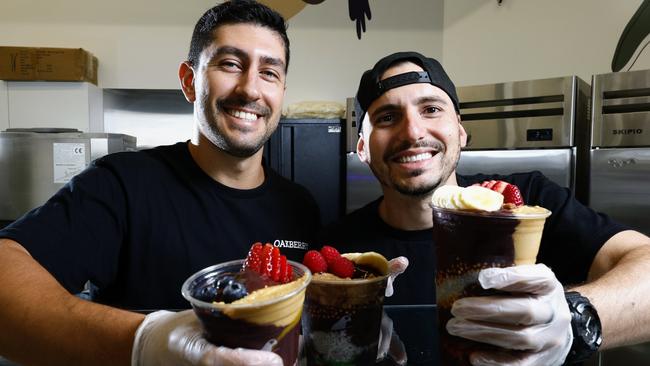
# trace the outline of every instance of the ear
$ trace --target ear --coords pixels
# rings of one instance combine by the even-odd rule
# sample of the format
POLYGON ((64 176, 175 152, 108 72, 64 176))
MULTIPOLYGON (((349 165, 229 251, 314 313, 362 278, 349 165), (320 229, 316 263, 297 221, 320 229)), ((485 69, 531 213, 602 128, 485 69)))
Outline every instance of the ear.
POLYGON ((366 145, 365 140, 362 133, 359 136, 357 143, 357 154, 361 162, 369 163, 369 155, 367 150, 365 149, 369 148, 366 145))
POLYGON ((467 146, 468 138, 467 132, 466 131, 461 123, 461 119, 460 115, 457 115, 458 117, 459 130, 460 136, 460 140, 461 148, 463 148, 467 146))
POLYGON ((180 64, 178 74, 181 88, 183 93, 185 97, 188 102, 193 103, 196 99, 196 95, 194 85, 194 71, 189 61, 185 61, 180 64))

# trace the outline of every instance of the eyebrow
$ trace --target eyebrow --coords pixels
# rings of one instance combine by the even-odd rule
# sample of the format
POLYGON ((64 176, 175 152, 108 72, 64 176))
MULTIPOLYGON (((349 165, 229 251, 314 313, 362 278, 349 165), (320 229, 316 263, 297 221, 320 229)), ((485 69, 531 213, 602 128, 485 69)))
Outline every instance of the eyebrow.
MULTIPOLYGON (((447 101, 443 98, 435 95, 431 95, 429 96, 424 96, 419 98, 415 100, 415 105, 419 105, 433 102, 436 103, 441 103, 447 105, 447 101)), ((386 104, 381 106, 376 109, 372 115, 373 119, 377 115, 384 112, 398 110, 401 108, 399 104, 386 104)))
MULTIPOLYGON (((233 55, 243 60, 250 61, 250 57, 246 52, 239 48, 232 46, 222 46, 213 51, 209 56, 209 59, 212 60, 217 57, 225 55, 233 55)), ((285 68, 285 63, 282 59, 274 57, 268 56, 260 56, 260 63, 263 64, 285 68)))

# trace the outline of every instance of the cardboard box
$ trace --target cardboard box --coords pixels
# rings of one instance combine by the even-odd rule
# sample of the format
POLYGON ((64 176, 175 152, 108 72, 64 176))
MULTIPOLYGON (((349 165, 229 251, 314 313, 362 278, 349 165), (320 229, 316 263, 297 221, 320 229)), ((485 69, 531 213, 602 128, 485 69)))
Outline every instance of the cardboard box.
POLYGON ((0 47, 0 80, 29 81, 86 81, 97 85, 97 76, 98 60, 90 53, 82 49, 60 48, 11 47, 0 47))

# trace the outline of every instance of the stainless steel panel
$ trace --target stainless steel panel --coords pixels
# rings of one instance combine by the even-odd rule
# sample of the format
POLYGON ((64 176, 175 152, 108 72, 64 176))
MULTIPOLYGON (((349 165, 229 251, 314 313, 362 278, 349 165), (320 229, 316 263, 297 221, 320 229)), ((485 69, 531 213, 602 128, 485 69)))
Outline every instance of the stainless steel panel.
POLYGON ((193 105, 187 102, 180 90, 111 89, 103 89, 104 128, 106 132, 136 136, 139 149, 162 145, 168 145, 180 141, 185 141, 191 138, 193 129, 193 105))
POLYGON ((648 181, 650 174, 650 148, 629 148, 627 149, 594 149, 591 153, 591 181, 590 206, 595 210, 606 213, 615 219, 630 226, 650 236, 650 191, 648 181))
POLYGON ((457 90, 460 101, 467 102, 521 98, 528 98, 544 96, 561 95, 570 95, 573 87, 573 81, 571 77, 563 77, 561 78, 554 78, 534 80, 471 86, 459 87, 457 90))
POLYGON ((366 163, 361 162, 356 153, 348 153, 346 156, 346 213, 362 207, 366 204, 383 195, 381 186, 366 163))
POLYGON ((650 70, 636 70, 638 71, 619 72, 596 75, 599 90, 602 91, 618 90, 633 89, 640 89, 650 87, 650 70))
POLYGON ((623 106, 639 104, 645 104, 650 103, 650 96, 641 96, 639 97, 618 98, 614 99, 602 99, 602 107, 619 106, 623 106))
POLYGON ((468 175, 481 173, 488 174, 502 174, 506 175, 519 172, 524 172, 536 170, 540 171, 550 179, 563 187, 574 188, 574 174, 572 170, 573 162, 575 158, 575 149, 536 149, 534 150, 501 150, 479 151, 463 151, 457 168, 458 174, 468 175))
POLYGON ((600 141, 597 146, 600 147, 631 147, 650 146, 650 112, 646 113, 607 114, 600 117, 600 127, 598 130, 600 134, 600 141))
POLYGON ((585 82, 574 76, 567 77, 463 87, 458 88, 462 120, 471 137, 467 150, 490 149, 538 148, 583 146, 585 156, 589 147, 590 129, 588 122, 588 101, 589 87, 585 82))
POLYGON ((500 119, 473 121, 466 121, 462 122, 468 134, 469 139, 468 144, 465 150, 492 149, 497 148, 534 148, 557 147, 568 147, 573 146, 572 139, 572 126, 565 123, 564 119, 560 116, 554 116, 550 117, 535 117, 511 119, 500 119), (529 131, 536 130, 548 130, 552 130, 550 140, 536 141, 532 141, 527 138, 529 131))
POLYGON ((77 132, 56 133, 13 132, 0 132, 0 194, 0 220, 15 220, 28 211, 43 204, 59 189, 64 185, 55 178, 55 155, 54 148, 55 144, 73 144, 83 145, 83 157, 76 155, 83 161, 79 167, 83 170, 94 158, 113 152, 135 149, 136 140, 131 136, 97 133, 86 134, 77 132), (92 149, 98 146, 102 148, 98 151, 92 149))
POLYGON ((592 129, 591 147, 633 147, 650 146, 650 70, 641 70, 639 71, 623 72, 594 75, 592 79, 592 107, 591 111, 592 129))
POLYGON ((356 147, 358 139, 358 124, 357 118, 358 108, 359 108, 356 104, 356 100, 353 96, 346 99, 346 116, 345 123, 346 129, 345 133, 346 141, 346 152, 356 152, 356 147))
POLYGON ((564 107, 564 102, 559 101, 557 102, 543 102, 531 104, 515 105, 502 105, 496 106, 474 107, 471 108, 471 113, 495 113, 502 112, 525 111, 533 111, 543 109, 560 109, 564 107))

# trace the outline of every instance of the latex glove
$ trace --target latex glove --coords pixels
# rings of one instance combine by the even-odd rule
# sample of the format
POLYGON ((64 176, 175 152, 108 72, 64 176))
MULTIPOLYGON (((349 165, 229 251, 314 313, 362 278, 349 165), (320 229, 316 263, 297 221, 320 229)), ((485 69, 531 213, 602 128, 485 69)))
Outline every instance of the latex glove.
POLYGON ((570 351, 572 342, 571 317, 562 286, 550 269, 542 264, 499 268, 491 268, 480 271, 478 279, 481 286, 486 289, 498 289, 509 293, 502 296, 471 297, 457 300, 450 311, 454 317, 445 325, 450 334, 520 352, 507 351, 499 352, 477 351, 470 356, 470 362, 474 365, 543 365, 548 366, 561 365, 570 351))
POLYGON ((132 355, 132 365, 136 366, 147 365, 168 366, 179 365, 232 366, 283 366, 282 360, 277 354, 270 352, 237 348, 233 349, 214 346, 203 337, 201 325, 192 310, 187 310, 180 312, 158 311, 147 315, 136 331, 132 355))
POLYGON ((385 296, 388 297, 392 296, 394 292, 393 289, 393 283, 397 277, 407 269, 409 262, 407 258, 403 256, 399 256, 388 261, 389 271, 389 275, 385 292, 385 296))
POLYGON ((392 319, 383 311, 380 332, 377 361, 381 361, 388 356, 398 365, 407 365, 407 355, 404 344, 401 340, 396 332, 394 331, 392 319))
MULTIPOLYGON (((381 325, 377 360, 383 360, 387 355, 391 357, 396 364, 401 365, 405 365, 407 361, 407 356, 404 344, 400 339, 397 333, 394 331, 392 319, 383 311, 381 325)), ((393 284, 396 278, 407 269, 409 262, 406 257, 401 256, 392 259, 388 262, 389 268, 389 273, 385 295, 386 297, 390 297, 394 293, 393 288, 393 284)))

